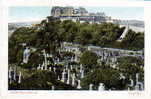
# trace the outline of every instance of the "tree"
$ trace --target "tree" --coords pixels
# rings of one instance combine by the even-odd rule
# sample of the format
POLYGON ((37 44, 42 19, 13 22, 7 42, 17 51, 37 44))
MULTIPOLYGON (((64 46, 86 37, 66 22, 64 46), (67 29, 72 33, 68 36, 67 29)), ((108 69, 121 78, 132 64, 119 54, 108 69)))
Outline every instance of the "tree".
POLYGON ((57 80, 57 77, 54 72, 46 71, 35 71, 31 76, 25 79, 22 79, 22 80, 21 84, 15 83, 9 84, 9 90, 51 90, 51 87, 54 86, 55 88, 55 90, 73 90, 74 88, 74 90, 77 88, 70 86, 72 85, 68 85, 57 80))
POLYGON ((118 73, 121 73, 117 70, 115 70, 110 68, 106 68, 104 69, 96 69, 92 72, 91 72, 86 76, 83 78, 81 84, 84 89, 88 89, 89 85, 89 84, 93 84, 94 85, 94 89, 97 90, 99 85, 99 83, 103 83, 105 85, 105 89, 108 90, 108 89, 121 90, 125 88, 126 84, 123 84, 120 79, 120 74, 118 73))
POLYGON ((82 55, 80 59, 80 63, 84 65, 84 68, 89 71, 92 69, 94 69, 98 66, 97 65, 98 56, 94 53, 90 51, 85 51, 82 55))
POLYGON ((120 72, 123 73, 126 78, 129 79, 131 77, 134 81, 136 78, 136 73, 139 73, 140 75, 140 80, 143 81, 145 80, 143 80, 144 78, 144 72, 143 68, 140 67, 143 66, 144 66, 144 61, 138 58, 134 57, 121 57, 123 58, 119 58, 118 61, 119 64, 116 66, 118 67, 120 72))

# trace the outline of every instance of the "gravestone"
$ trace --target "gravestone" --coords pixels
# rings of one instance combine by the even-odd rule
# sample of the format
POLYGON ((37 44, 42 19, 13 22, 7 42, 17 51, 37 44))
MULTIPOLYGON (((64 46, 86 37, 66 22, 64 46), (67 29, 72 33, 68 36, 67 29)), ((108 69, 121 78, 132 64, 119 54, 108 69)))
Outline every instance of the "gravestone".
POLYGON ((49 67, 49 71, 53 70, 51 69, 53 68, 49 67))
POLYGON ((82 73, 83 67, 81 63, 80 68, 80 73, 82 73))
POLYGON ((72 86, 75 86, 75 74, 76 73, 72 74, 72 86))
POLYGON ((136 73, 136 83, 138 83, 139 73, 136 73))
POLYGON ((89 90, 93 90, 93 84, 90 84, 89 86, 89 90))
POLYGON ((80 85, 81 81, 79 79, 78 82, 77 89, 81 89, 81 83, 80 85))
POLYGON ((65 82, 65 73, 66 75, 65 68, 62 73, 62 76, 61 81, 64 82, 65 82))
POLYGON ((18 82, 20 85, 21 81, 21 72, 19 72, 19 77, 18 82))
POLYGON ((70 84, 70 70, 68 68, 68 73, 67 84, 70 84))
POLYGON ((56 74, 56 67, 54 67, 54 71, 56 74))
POLYGON ((16 72, 14 68, 14 74, 13 78, 16 82, 16 72))
POLYGON ((72 67, 74 66, 70 65, 71 70, 74 68, 72 67))
POLYGON ((37 69, 38 71, 41 67, 39 63, 39 67, 38 65, 37 69))
POLYGON ((133 87, 134 85, 134 83, 133 79, 130 79, 130 85, 128 86, 133 87))
POLYGON ((53 86, 50 88, 53 90, 56 88, 53 86))
POLYGON ((8 72, 9 78, 13 78, 11 76, 12 68, 10 66, 9 70, 9 74, 8 72))
POLYGON ((58 80, 60 80, 59 74, 58 76, 58 80))
POLYGON ((47 69, 47 55, 45 49, 43 50, 44 60, 44 67, 46 71, 47 69))
POLYGON ((29 58, 30 54, 30 50, 27 46, 23 53, 23 63, 28 63, 29 58))
POLYGON ((82 70, 81 74, 81 78, 84 78, 84 70, 82 70))
POLYGON ((126 78, 121 72, 120 75, 120 79, 126 79, 126 78))
POLYGON ((100 83, 98 89, 100 91, 104 91, 105 89, 104 85, 102 84, 104 83, 100 83))
POLYGON ((135 90, 139 90, 139 85, 137 83, 135 86, 135 90))

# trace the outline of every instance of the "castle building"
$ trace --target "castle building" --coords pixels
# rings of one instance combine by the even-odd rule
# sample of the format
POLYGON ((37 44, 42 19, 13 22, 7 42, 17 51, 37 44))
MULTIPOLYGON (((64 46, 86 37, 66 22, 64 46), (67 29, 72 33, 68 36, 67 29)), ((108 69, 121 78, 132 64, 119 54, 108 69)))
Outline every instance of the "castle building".
POLYGON ((95 23, 108 22, 112 22, 111 19, 111 17, 106 16, 104 12, 90 13, 84 8, 83 7, 75 8, 69 6, 67 7, 62 7, 56 6, 52 8, 51 12, 51 16, 58 18, 63 21, 64 20, 68 20, 77 21, 77 20, 81 22, 86 22, 95 23))

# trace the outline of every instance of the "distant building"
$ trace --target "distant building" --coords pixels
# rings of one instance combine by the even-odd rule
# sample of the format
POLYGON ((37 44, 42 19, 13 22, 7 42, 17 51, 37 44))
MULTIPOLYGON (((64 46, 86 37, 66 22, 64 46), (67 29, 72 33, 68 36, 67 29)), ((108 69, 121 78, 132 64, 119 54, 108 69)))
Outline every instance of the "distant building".
POLYGON ((56 6, 52 8, 51 12, 51 16, 58 18, 63 21, 64 20, 70 20, 77 21, 77 20, 81 22, 86 22, 95 23, 108 22, 112 22, 112 21, 111 17, 107 17, 104 12, 90 13, 84 8, 83 7, 75 8, 69 6, 67 7, 62 7, 56 6))

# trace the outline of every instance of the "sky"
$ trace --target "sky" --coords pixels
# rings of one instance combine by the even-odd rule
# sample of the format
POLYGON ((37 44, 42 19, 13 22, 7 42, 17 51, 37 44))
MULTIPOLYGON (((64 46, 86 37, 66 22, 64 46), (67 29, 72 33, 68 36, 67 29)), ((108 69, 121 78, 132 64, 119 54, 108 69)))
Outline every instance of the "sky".
POLYGON ((43 5, 58 4, 62 4, 60 3, 65 4, 76 4, 74 3, 78 4, 82 4, 80 3, 85 4, 85 2, 89 3, 90 1, 90 4, 95 2, 99 3, 97 2, 114 2, 112 1, 116 2, 120 2, 118 1, 123 2, 131 1, 129 2, 133 1, 131 2, 136 1, 145 1, 143 0, 3 0, 4 3, 10 6, 23 5, 29 5, 27 6, 32 5, 43 5))
MULTIPOLYGON (((32 6, 28 7, 19 6, 15 7, 9 7, 8 21, 11 22, 21 22, 32 21, 36 21, 41 20, 45 18, 51 14, 50 11, 51 13, 51 7, 45 6, 32 6)), ((133 20, 133 19, 140 20, 144 20, 144 11, 143 7, 86 7, 88 6, 84 7, 85 8, 89 11, 87 12, 106 12, 104 13, 108 16, 112 16, 110 17, 118 19, 133 20)))

